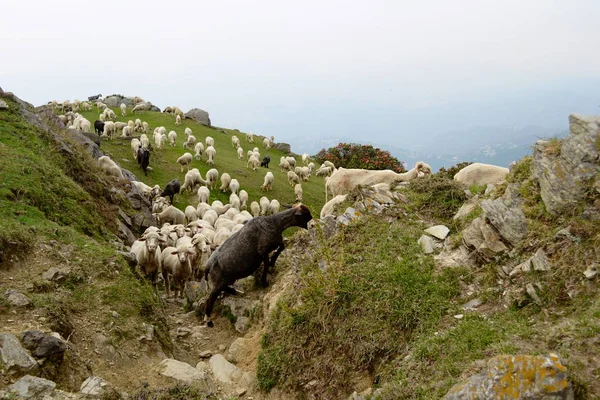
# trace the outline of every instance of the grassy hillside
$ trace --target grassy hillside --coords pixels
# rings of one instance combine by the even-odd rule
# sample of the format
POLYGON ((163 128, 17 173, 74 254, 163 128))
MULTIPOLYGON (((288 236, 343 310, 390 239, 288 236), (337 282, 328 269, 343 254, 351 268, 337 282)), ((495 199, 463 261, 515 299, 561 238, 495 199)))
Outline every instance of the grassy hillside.
MULTIPOLYGON (((189 126, 198 141, 205 143, 206 136, 214 137, 217 154, 214 167, 219 171, 219 177, 225 171, 240 182, 240 189, 246 190, 249 195, 249 202, 257 201, 263 196, 277 200, 282 204, 293 204, 295 200, 294 188, 287 183, 287 173, 281 172, 278 166, 280 157, 287 154, 273 148, 267 151, 263 146, 261 137, 256 137, 253 144, 246 142, 245 133, 233 130, 208 127, 189 119, 184 120, 180 126, 175 125, 175 119, 172 115, 155 112, 133 115, 129 108, 127 117, 121 117, 119 109, 114 108, 118 120, 125 122, 139 118, 149 124, 150 130, 149 137, 153 146, 152 131, 159 126, 164 126, 168 132, 174 130, 177 134, 177 144, 174 148, 168 145, 161 150, 154 148, 151 152, 150 165, 153 169, 146 178, 132 158, 129 140, 116 139, 102 142, 101 148, 124 168, 129 169, 142 181, 150 186, 157 184, 163 187, 170 179, 179 178, 183 185, 186 169, 182 173, 176 159, 186 152, 195 153, 182 147, 185 139, 184 129, 189 126), (270 168, 260 168, 255 172, 247 168, 246 159, 246 152, 257 146, 262 157, 269 155, 271 159, 270 168), (263 193, 260 189, 267 171, 272 171, 275 177, 273 190, 263 193), (244 151, 244 160, 238 160, 236 150, 231 143, 232 135, 237 135, 244 151)), ((308 181, 302 183, 304 193, 303 201, 313 212, 317 216, 324 203, 324 179, 313 175, 308 181)), ((197 205, 197 195, 184 194, 176 198, 175 205, 183 210, 188 204, 197 205)), ((203 177, 211 167, 206 163, 207 159, 205 155, 202 160, 194 160, 189 168, 198 168, 203 177)), ((218 188, 211 191, 210 201, 218 199, 225 203, 229 201, 229 193, 221 193, 218 188)), ((98 113, 94 111, 81 113, 93 123, 98 117, 98 113)), ((301 157, 297 157, 297 166, 302 164, 301 157)), ((137 132, 136 137, 141 135, 137 132)))

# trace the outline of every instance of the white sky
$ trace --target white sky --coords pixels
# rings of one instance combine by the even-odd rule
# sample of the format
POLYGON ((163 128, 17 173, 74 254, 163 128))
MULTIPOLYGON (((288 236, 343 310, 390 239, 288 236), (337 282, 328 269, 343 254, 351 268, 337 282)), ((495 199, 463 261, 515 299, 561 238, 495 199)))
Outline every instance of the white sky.
POLYGON ((425 135, 482 124, 492 118, 508 125, 566 123, 568 112, 597 112, 600 101, 600 0, 560 0, 352 1, 141 1, 78 1, 4 0, 0 9, 0 86, 35 104, 112 93, 141 96, 159 106, 176 105, 185 110, 196 106, 209 111, 213 124, 275 136, 277 141, 303 135, 359 137, 378 134, 379 141, 401 146, 415 132, 425 135))

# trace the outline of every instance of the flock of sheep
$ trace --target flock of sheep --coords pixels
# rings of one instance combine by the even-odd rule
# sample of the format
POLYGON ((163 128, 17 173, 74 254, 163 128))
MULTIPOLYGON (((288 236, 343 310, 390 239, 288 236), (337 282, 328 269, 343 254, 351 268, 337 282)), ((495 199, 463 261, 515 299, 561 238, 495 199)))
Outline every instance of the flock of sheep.
MULTIPOLYGON (((253 274, 262 262, 265 266, 261 282, 266 283, 266 275, 269 265, 273 265, 283 248, 282 231, 291 226, 306 227, 312 216, 307 207, 301 204, 303 195, 302 183, 310 179, 313 174, 324 177, 326 193, 331 192, 335 197, 332 201, 340 202, 340 198, 358 185, 390 184, 394 181, 405 181, 431 172, 427 164, 418 162, 414 169, 404 174, 397 174, 391 171, 377 171, 338 169, 328 160, 317 169, 306 153, 302 157, 302 165, 298 165, 295 156, 281 156, 279 164, 280 171, 287 174, 287 181, 293 188, 297 205, 280 213, 281 203, 275 199, 270 200, 264 196, 248 205, 249 199, 248 192, 242 189, 239 181, 226 172, 220 174, 216 168, 209 169, 203 178, 198 168, 190 168, 194 161, 204 160, 208 165, 214 167, 217 152, 214 139, 208 135, 203 142, 197 140, 189 126, 184 131, 183 148, 194 152, 186 152, 177 159, 181 172, 186 171, 183 184, 177 179, 173 179, 162 189, 157 185, 151 187, 139 181, 132 182, 139 192, 152 200, 152 211, 158 226, 149 227, 131 248, 143 273, 150 278, 156 291, 159 273, 164 280, 167 297, 171 296, 170 286, 172 282, 175 298, 180 297, 186 281, 206 278, 211 290, 207 300, 206 318, 209 325, 212 308, 217 297, 222 291, 231 292, 235 280, 253 274), (186 192, 198 194, 198 205, 189 204, 183 211, 173 205, 174 196, 186 192), (210 203, 210 190, 216 188, 220 176, 221 185, 217 188, 224 193, 230 192, 228 205, 216 200, 210 203)), ((137 160, 144 172, 149 170, 150 133, 148 124, 139 119, 116 123, 116 114, 100 100, 94 103, 100 113, 93 130, 103 138, 112 139, 121 131, 121 138, 130 138, 133 159, 137 160), (139 138, 131 137, 137 132, 141 133, 139 138)), ((59 117, 67 127, 90 133, 92 123, 79 114, 79 110, 91 110, 90 103, 76 101, 52 104, 62 113, 59 117)), ((178 135, 174 130, 167 132, 164 126, 153 129, 152 137, 156 149, 161 150, 165 145, 176 146, 178 135)), ((257 171, 261 166, 269 168, 270 156, 262 157, 258 148, 254 148, 246 153, 247 168, 257 171)), ((98 159, 98 166, 112 176, 123 178, 122 170, 109 156, 103 156, 98 159)), ((267 171, 260 189, 267 192, 272 189, 275 179, 273 172, 267 171)), ((244 160, 244 153, 238 136, 231 136, 231 144, 239 159, 244 160)), ((134 97, 132 113, 147 111, 147 105, 140 97, 134 97)), ((185 114, 177 107, 167 107, 164 112, 173 114, 177 126, 185 114)), ((274 140, 273 136, 263 139, 264 149, 271 149, 274 140)), ((121 116, 127 116, 127 105, 120 104, 121 116)), ((245 139, 250 144, 254 143, 254 134, 248 133, 245 139)), ((323 210, 333 207, 328 202, 323 210)))

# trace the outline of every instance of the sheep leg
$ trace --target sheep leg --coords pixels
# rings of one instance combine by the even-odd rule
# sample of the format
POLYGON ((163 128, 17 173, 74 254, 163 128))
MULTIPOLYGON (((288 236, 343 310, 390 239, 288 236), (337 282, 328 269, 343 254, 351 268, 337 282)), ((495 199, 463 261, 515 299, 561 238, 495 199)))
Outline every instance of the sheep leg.
POLYGON ((206 312, 204 317, 204 321, 205 321, 207 326, 209 327, 213 327, 213 323, 210 318, 211 315, 213 310, 214 304, 221 292, 221 291, 225 289, 221 286, 217 287, 214 287, 211 292, 206 302, 206 312))
POLYGON ((269 267, 269 254, 267 253, 264 258, 264 267, 261 278, 261 282, 262 286, 267 286, 267 275, 269 267))
POLYGON ((270 265, 274 267, 275 263, 277 260, 282 251, 285 249, 285 245, 283 243, 281 244, 280 244, 276 251, 273 255, 270 260, 270 265))
POLYGON ((165 271, 162 272, 163 279, 165 283, 165 287, 167 295, 167 298, 170 297, 170 289, 169 276, 167 272, 165 271))

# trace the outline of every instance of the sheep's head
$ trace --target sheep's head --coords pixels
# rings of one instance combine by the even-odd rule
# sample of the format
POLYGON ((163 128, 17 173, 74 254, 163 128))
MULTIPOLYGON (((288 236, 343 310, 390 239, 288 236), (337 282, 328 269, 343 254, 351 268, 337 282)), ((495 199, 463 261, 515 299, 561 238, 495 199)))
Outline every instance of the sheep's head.
POLYGON ((417 172, 418 177, 422 177, 431 174, 431 167, 427 164, 421 161, 420 161, 416 163, 415 168, 417 172))
POLYGON ((298 204, 291 207, 295 210, 295 224, 293 225, 306 229, 308 228, 308 222, 312 220, 312 216, 309 209, 304 204, 298 204))
POLYGON ((172 255, 177 255, 178 259, 180 263, 185 263, 187 262, 190 255, 195 255, 196 253, 193 248, 189 247, 185 247, 187 248, 179 248, 175 251, 171 252, 172 255))
POLYGON ((146 234, 139 239, 141 241, 145 241, 146 246, 149 252, 154 253, 158 247, 161 240, 160 236, 155 232, 151 232, 146 234))

